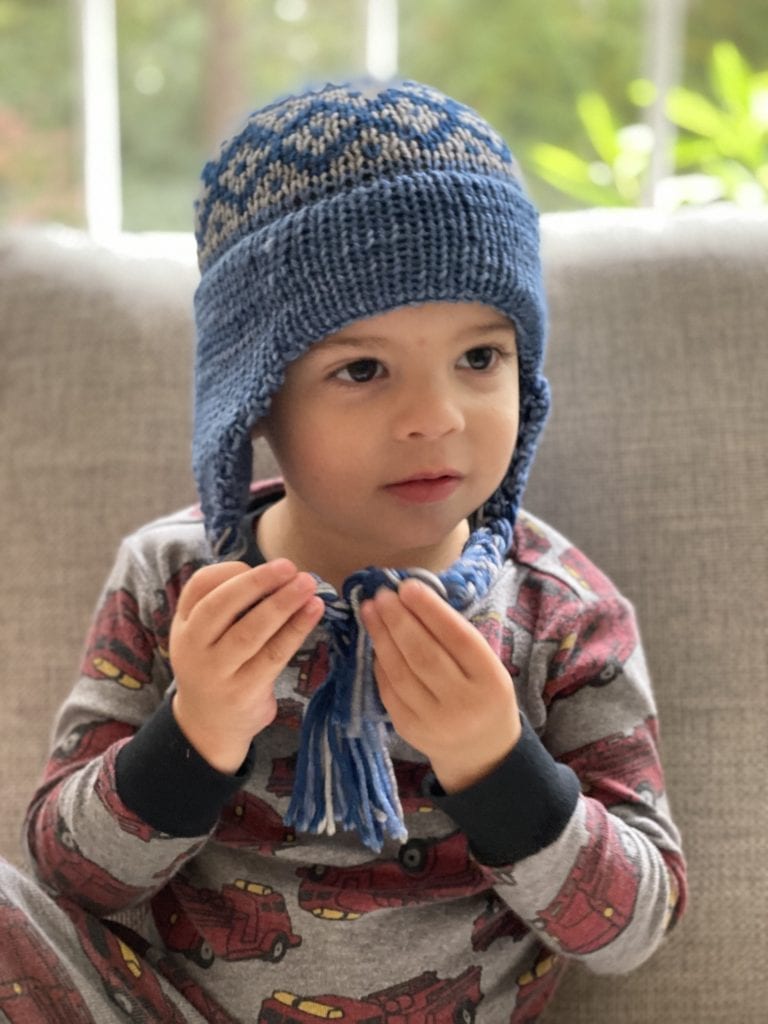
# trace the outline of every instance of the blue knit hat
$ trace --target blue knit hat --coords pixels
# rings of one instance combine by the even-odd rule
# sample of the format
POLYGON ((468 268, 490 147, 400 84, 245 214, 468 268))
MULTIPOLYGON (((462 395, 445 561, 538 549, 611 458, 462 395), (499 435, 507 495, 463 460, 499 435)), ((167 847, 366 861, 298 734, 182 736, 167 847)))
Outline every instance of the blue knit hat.
MULTIPOLYGON (((251 430, 267 412, 289 364, 316 342, 352 322, 410 304, 437 301, 481 301, 507 315, 516 326, 520 382, 520 429, 507 478, 478 512, 478 524, 458 562, 445 573, 427 579, 455 607, 463 611, 487 590, 511 544, 512 529, 549 403, 549 388, 542 374, 546 318, 539 255, 538 215, 521 187, 517 166, 505 142, 476 112, 429 87, 409 82, 388 85, 333 85, 279 101, 253 114, 203 172, 203 188, 195 209, 201 279, 195 298, 197 337, 193 463, 209 541, 215 558, 240 557, 239 527, 247 506, 252 462, 251 430)), ((291 818, 298 827, 333 829, 335 819, 357 830, 374 849, 381 845, 382 829, 403 836, 402 818, 388 765, 385 738, 387 719, 371 681, 370 654, 354 608, 381 585, 395 586, 407 571, 377 569, 359 573, 346 582, 342 596, 321 588, 336 637, 331 672, 307 709, 291 818), (346 754, 337 747, 351 738, 366 748, 346 754), (334 785, 318 775, 317 766, 323 759, 334 785), (326 797, 338 782, 338 798, 330 808, 326 797), (353 765, 354 780, 345 777, 344 760, 353 765), (329 720, 341 730, 329 737, 329 720), (360 755, 372 768, 360 769, 360 755)))

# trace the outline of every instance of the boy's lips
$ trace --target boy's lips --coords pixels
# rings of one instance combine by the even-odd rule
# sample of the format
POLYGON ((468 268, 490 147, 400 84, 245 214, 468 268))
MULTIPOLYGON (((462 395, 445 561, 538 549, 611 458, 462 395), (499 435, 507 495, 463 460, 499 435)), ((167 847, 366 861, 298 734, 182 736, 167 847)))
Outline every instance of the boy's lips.
POLYGON ((439 501, 451 496, 463 481, 463 475, 449 468, 444 470, 420 472, 396 482, 386 485, 384 489, 404 501, 418 504, 439 501))

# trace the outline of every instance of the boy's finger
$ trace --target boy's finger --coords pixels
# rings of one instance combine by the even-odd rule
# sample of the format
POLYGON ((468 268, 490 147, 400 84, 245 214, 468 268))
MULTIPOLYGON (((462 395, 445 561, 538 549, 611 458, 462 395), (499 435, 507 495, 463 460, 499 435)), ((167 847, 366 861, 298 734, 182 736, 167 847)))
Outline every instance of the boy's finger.
MULTIPOLYGON (((393 683, 380 659, 377 656, 374 660, 374 673, 381 698, 393 722, 402 721, 405 715, 411 718, 417 717, 418 699, 419 695, 412 686, 397 686, 393 683)), ((431 702, 431 694, 427 693, 431 702)))
POLYGON ((287 559, 280 559, 254 568, 248 567, 227 576, 226 572, 222 572, 218 586, 211 587, 192 607, 186 617, 188 622, 199 629, 207 644, 215 644, 233 623, 251 608, 297 575, 296 567, 287 559))
POLYGON ((456 674, 455 665, 447 654, 439 647, 423 624, 404 607, 397 596, 389 591, 380 591, 370 603, 370 607, 367 611, 367 620, 373 628, 370 632, 376 654, 393 681, 398 681, 406 675, 419 681, 432 697, 437 697, 440 687, 435 685, 435 680, 444 680, 456 674))
POLYGON ((187 619, 195 606, 205 597, 225 582, 249 571, 250 567, 242 562, 221 562, 201 567, 193 574, 182 588, 177 605, 176 614, 183 619, 187 619))
MULTIPOLYGON (((308 573, 300 573, 267 595, 227 627, 219 640, 218 645, 233 668, 249 660, 261 650, 268 647, 284 627, 303 608, 315 599, 315 581, 308 573)), ((323 608, 322 599, 317 598, 323 608)))
POLYGON ((447 654, 466 676, 471 676, 475 665, 478 638, 484 639, 475 628, 432 590, 418 580, 406 580, 399 588, 398 596, 404 607, 418 620, 434 639, 438 647, 447 654))
POLYGON ((306 638, 322 618, 325 606, 321 598, 313 595, 300 606, 291 616, 259 649, 241 668, 241 673, 255 676, 267 670, 269 675, 274 678, 285 668, 300 648, 306 638))

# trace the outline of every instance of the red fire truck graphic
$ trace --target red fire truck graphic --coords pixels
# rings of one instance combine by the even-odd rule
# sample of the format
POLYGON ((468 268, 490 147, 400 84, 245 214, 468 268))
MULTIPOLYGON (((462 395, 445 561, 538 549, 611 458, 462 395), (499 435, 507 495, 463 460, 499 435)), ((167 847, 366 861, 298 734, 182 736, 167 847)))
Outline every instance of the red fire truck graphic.
POLYGON ((59 891, 66 892, 75 889, 80 893, 81 900, 88 906, 98 911, 132 903, 142 894, 143 890, 123 883, 114 878, 104 869, 83 855, 62 817, 45 816, 34 840, 37 858, 50 865, 51 880, 59 891))
POLYGON ((95 721, 81 724, 68 733, 60 743, 52 752, 45 769, 45 781, 49 783, 69 773, 77 766, 87 763, 104 752, 113 744, 135 733, 135 727, 119 721, 95 721))
POLYGON ((397 785, 402 808, 405 814, 414 813, 426 813, 434 810, 434 804, 430 797, 423 794, 423 788, 426 778, 432 769, 428 762, 417 762, 393 759, 393 768, 397 785))
POLYGON ((563 566, 576 581, 583 587, 601 595, 611 595, 615 592, 607 577, 575 547, 570 547, 560 555, 560 561, 563 566))
POLYGON ((293 829, 285 825, 280 815, 268 803, 245 791, 240 791, 223 809, 215 833, 216 839, 233 846, 245 846, 264 853, 271 853, 280 847, 295 842, 295 833, 293 829))
POLYGON ((92 626, 86 641, 86 652, 82 667, 83 674, 95 679, 109 679, 131 690, 140 689, 150 682, 154 649, 149 632, 140 620, 137 599, 125 588, 108 593, 92 626))
POLYGON ((302 879, 298 893, 300 907, 317 917, 329 920, 355 920, 363 915, 380 909, 416 905, 459 895, 468 895, 486 890, 488 882, 478 865, 470 858, 466 836, 458 831, 441 840, 410 839, 402 846, 397 860, 374 860, 349 868, 315 865, 296 869, 302 879))
POLYGON ((131 690, 138 690, 150 682, 155 652, 168 663, 168 639, 171 623, 180 592, 184 584, 202 563, 186 563, 166 583, 164 589, 157 592, 157 599, 149 628, 141 621, 137 599, 124 587, 108 593, 91 627, 86 642, 86 653, 83 660, 82 673, 92 678, 111 680, 131 690))
POLYGON ((310 697, 326 678, 329 670, 329 652, 327 643, 319 643, 310 651, 299 651, 290 662, 290 666, 299 669, 295 691, 305 697, 310 697))
POLYGON ((585 609, 579 620, 577 629, 565 636, 550 665, 548 678, 544 690, 544 700, 548 702, 569 696, 585 685, 596 687, 606 686, 620 676, 624 665, 636 646, 637 638, 632 619, 625 605, 616 604, 610 616, 598 605, 585 609))
POLYGON ((152 612, 151 623, 158 654, 168 663, 169 657, 168 653, 170 629, 181 591, 188 580, 197 570, 205 564, 202 560, 185 563, 167 580, 163 589, 155 591, 156 601, 152 612))
POLYGON ((538 914, 539 923, 561 946, 564 951, 576 954, 587 954, 603 947, 616 938, 631 922, 639 888, 639 870, 625 851, 619 834, 609 835, 611 827, 602 808, 593 801, 587 801, 586 829, 590 839, 582 849, 572 870, 560 891, 550 905, 538 914))
POLYGON ((561 621, 576 617, 581 606, 572 588, 553 576, 531 572, 526 575, 520 586, 514 606, 508 609, 509 618, 524 629, 536 641, 548 641, 558 638, 553 632, 561 621))
POLYGON ((527 563, 535 560, 536 556, 547 553, 551 548, 551 543, 541 529, 525 516, 521 514, 517 519, 514 530, 514 543, 516 555, 520 561, 527 563), (532 554, 534 558, 530 559, 532 554))
POLYGON ((473 922, 471 942, 474 951, 485 951, 498 939, 505 937, 510 937, 516 942, 528 935, 529 929, 525 924, 492 889, 486 895, 486 905, 484 909, 473 922))
POLYGON ((294 933, 283 896, 269 887, 256 882, 239 879, 218 891, 194 888, 178 876, 152 899, 152 909, 158 929, 167 948, 172 951, 182 953, 200 966, 209 967, 217 956, 229 962, 258 958, 278 963, 288 950, 301 944, 301 937, 294 933))
POLYGON ((31 1024, 43 1020, 51 1024, 94 1024, 94 1020, 81 996, 50 947, 42 941, 22 911, 0 899, 3 925, 3 945, 13 952, 13 962, 20 966, 15 970, 5 970, 0 978, 0 1015, 11 1024, 31 1024))
POLYGON ((66 901, 65 910, 76 926, 81 945, 86 955, 99 973, 107 997, 132 1021, 158 1020, 168 1024, 184 1024, 185 1019, 166 997, 154 972, 148 964, 141 960, 134 948, 96 919, 86 913, 72 901, 66 901))
POLYGON ((515 1008, 510 1019, 510 1024, 532 1024, 540 1020, 540 1016, 550 1001, 566 967, 566 961, 543 947, 530 970, 523 973, 517 980, 518 987, 515 1008))
POLYGON ((501 615, 495 611, 472 619, 473 624, 483 636, 493 651, 506 667, 513 677, 519 675, 519 668, 513 664, 514 642, 514 636, 513 632, 502 619, 501 615))
POLYGON ((123 925, 113 921, 109 927, 116 937, 123 940, 120 948, 125 960, 135 966, 139 956, 143 960, 138 963, 140 971, 147 965, 170 983, 201 1015, 208 1024, 236 1024, 235 1020, 185 971, 176 958, 167 955, 153 946, 142 936, 123 925))
POLYGON ((573 769, 580 778, 583 793, 597 799, 607 807, 626 802, 635 802, 638 796, 653 806, 664 791, 664 779, 657 752, 658 730, 656 717, 649 717, 629 734, 614 734, 563 755, 561 759, 573 769))
POLYGON ((297 730, 301 728, 305 704, 292 698, 278 698, 277 703, 277 714, 273 724, 278 725, 297 730))
POLYGON ((359 999, 332 994, 307 997, 277 990, 262 1003, 258 1024, 317 1024, 320 1020, 340 1021, 344 1024, 455 1024, 470 1024, 474 1021, 477 1007, 483 997, 480 987, 481 967, 472 965, 455 978, 439 979, 435 971, 427 971, 404 983, 381 990, 359 999))

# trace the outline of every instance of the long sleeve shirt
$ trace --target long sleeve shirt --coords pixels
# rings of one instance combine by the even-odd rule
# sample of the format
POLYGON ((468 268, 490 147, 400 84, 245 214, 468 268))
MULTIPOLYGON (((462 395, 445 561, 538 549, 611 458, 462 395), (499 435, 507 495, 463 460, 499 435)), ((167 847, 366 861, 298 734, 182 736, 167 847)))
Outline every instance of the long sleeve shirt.
MULTIPOLYGON (((322 621, 276 681, 278 716, 255 740, 237 775, 219 774, 187 743, 170 710, 174 681, 167 645, 180 588, 208 558, 200 513, 194 507, 156 521, 124 540, 92 621, 78 680, 58 716, 53 750, 28 815, 27 843, 39 879, 47 889, 88 914, 103 918, 168 979, 165 998, 183 1010, 195 1005, 207 1020, 316 1023, 318 1018, 397 1024, 426 1021, 533 1022, 549 1001, 566 963, 580 961, 599 974, 630 971, 654 952, 683 909, 686 885, 680 839, 669 810, 659 756, 656 708, 632 608, 602 573, 557 532, 527 513, 520 513, 505 566, 485 597, 466 612, 513 678, 523 726, 520 742, 493 773, 461 793, 444 794, 424 757, 395 734, 390 749, 409 838, 373 855, 352 831, 322 836, 297 832, 282 822, 291 794, 303 709, 328 672, 328 638, 322 621)), ((263 561, 252 537, 251 520, 282 492, 268 483, 253 491, 246 562, 263 561)))

